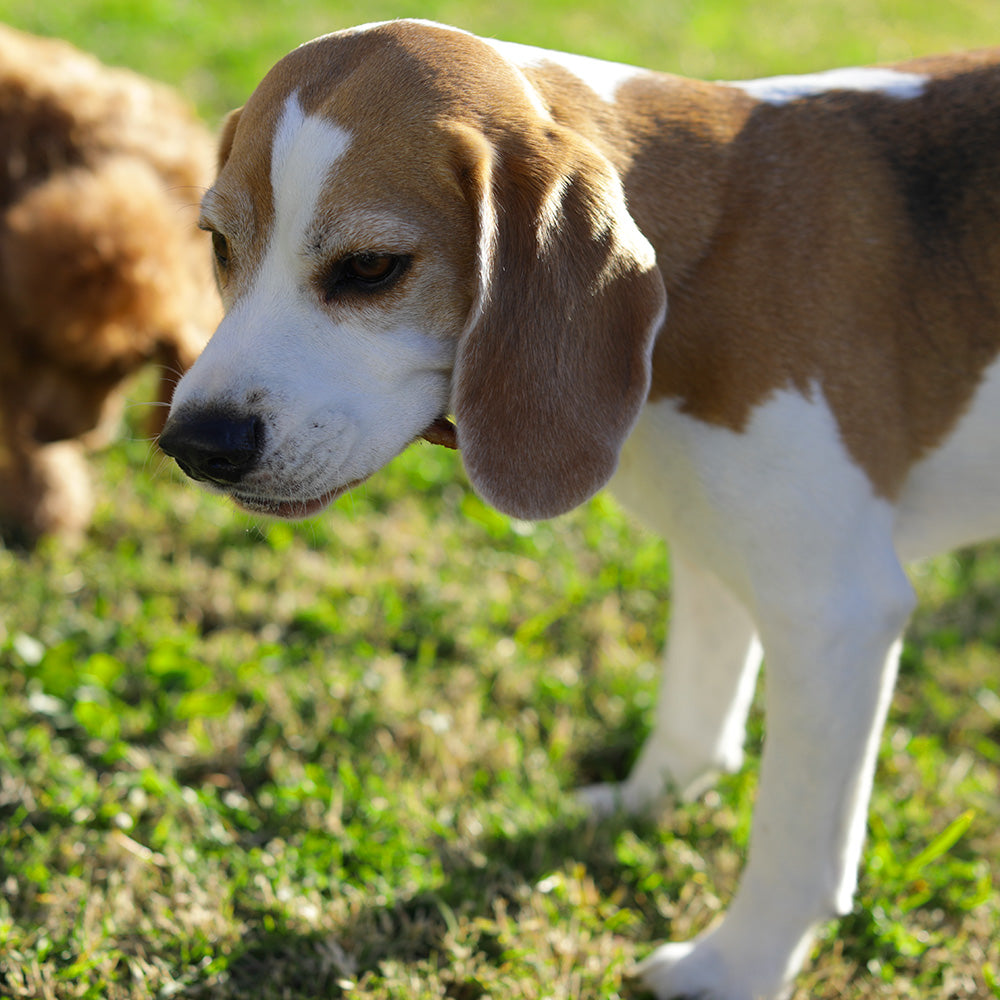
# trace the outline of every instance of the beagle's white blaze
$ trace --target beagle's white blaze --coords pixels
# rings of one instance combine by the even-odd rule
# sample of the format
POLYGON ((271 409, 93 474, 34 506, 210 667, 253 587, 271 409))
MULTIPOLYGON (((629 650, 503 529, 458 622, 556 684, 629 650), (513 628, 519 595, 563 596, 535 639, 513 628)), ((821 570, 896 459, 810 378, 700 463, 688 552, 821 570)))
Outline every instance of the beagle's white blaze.
POLYGON ((902 100, 912 99, 920 96, 925 90, 927 79, 924 75, 903 72, 884 68, 842 68, 814 74, 781 76, 729 83, 728 85, 742 90, 758 100, 774 105, 779 105, 837 90, 876 93, 902 100))
POLYGON ((296 91, 287 97, 273 140, 270 178, 274 197, 275 219, 274 239, 277 246, 298 248, 305 231, 315 216, 315 210, 324 184, 334 166, 350 146, 351 136, 347 131, 321 117, 305 115, 296 91))

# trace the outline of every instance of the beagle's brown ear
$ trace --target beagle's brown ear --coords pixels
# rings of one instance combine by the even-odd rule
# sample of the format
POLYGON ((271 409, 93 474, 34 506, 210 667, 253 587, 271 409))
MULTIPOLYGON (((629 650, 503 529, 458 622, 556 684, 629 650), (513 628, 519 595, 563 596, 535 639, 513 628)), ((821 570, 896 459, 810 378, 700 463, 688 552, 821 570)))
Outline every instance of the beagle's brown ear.
POLYGON ((237 126, 242 112, 242 108, 237 108, 227 114, 223 122, 219 137, 217 157, 217 170, 221 170, 227 161, 231 152, 237 126))
POLYGON ((664 316, 665 292, 653 249, 629 215, 619 178, 610 163, 587 141, 551 122, 535 135, 504 140, 505 145, 478 144, 488 149, 462 177, 466 187, 478 186, 479 294, 457 348, 452 401, 464 463, 476 492, 499 510, 526 520, 560 515, 585 501, 607 483, 617 466, 619 453, 648 395, 652 344, 664 316))

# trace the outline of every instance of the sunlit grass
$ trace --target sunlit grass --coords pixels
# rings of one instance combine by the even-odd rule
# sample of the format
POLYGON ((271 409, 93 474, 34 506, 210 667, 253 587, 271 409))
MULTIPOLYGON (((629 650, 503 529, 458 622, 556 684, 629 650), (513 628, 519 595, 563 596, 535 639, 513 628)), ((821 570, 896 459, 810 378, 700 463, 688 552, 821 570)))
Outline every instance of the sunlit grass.
MULTIPOLYGON (((753 715, 748 766, 701 802, 636 822, 585 823, 570 793, 577 783, 622 775, 645 732, 669 603, 668 553, 604 497, 555 522, 527 526, 494 513, 470 493, 455 455, 419 445, 324 516, 300 527, 251 521, 189 485, 140 440, 126 440, 93 461, 100 499, 95 526, 79 554, 46 545, 32 555, 0 551, 0 996, 16 998, 448 998, 638 997, 626 969, 661 939, 698 932, 726 905, 747 845, 762 721, 753 715)), ((1000 700, 1000 552, 991 548, 929 562, 915 573, 922 598, 885 737, 857 909, 825 936, 794 1000, 999 996, 1000 700)), ((80 2, 56 6, 0 0, 13 24, 60 35, 182 87, 212 121, 243 100, 263 71, 289 47, 324 30, 396 14, 427 15, 492 34, 706 76, 732 77, 814 69, 989 42, 1000 34, 1000 6, 984 3, 690 3, 415 4, 80 2)))

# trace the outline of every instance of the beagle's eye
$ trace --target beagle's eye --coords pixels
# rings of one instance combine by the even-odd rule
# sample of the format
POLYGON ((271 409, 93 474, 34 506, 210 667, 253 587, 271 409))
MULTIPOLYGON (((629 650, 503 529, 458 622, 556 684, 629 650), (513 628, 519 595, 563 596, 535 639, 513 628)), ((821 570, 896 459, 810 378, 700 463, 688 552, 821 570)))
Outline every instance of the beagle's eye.
POLYGON ((220 270, 224 270, 228 267, 229 261, 229 248, 227 238, 216 230, 209 224, 205 222, 199 222, 198 227, 204 231, 210 233, 215 260, 220 270))
POLYGON ((386 254, 363 253, 348 259, 345 263, 344 272, 346 277, 360 282, 374 284, 385 280, 391 275, 398 262, 399 258, 386 254))
POLYGON ((356 294, 370 294, 387 289, 394 285, 408 269, 412 260, 410 256, 376 252, 357 253, 336 262, 320 280, 325 301, 330 302, 342 296, 356 294))
POLYGON ((211 234, 214 254, 217 262, 220 268, 227 268, 229 261, 229 251, 228 242, 225 236, 218 232, 213 230, 211 234))

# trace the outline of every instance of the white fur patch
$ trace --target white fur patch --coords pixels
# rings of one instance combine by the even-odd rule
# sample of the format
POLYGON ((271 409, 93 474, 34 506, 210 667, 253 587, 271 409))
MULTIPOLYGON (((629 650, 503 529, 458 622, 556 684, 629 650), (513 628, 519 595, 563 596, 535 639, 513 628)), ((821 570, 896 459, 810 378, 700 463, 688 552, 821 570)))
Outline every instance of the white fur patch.
MULTIPOLYGON (((770 586, 787 553, 774 547, 779 532, 791 552, 811 552, 812 560, 822 557, 836 563, 843 550, 842 538, 856 535, 859 523, 890 525, 893 518, 892 506, 875 495, 869 479, 845 449, 835 418, 818 384, 806 396, 794 390, 779 390, 753 411, 750 421, 740 433, 687 416, 672 399, 648 404, 624 449, 611 490, 656 532, 668 538, 696 564, 708 567, 746 596, 763 580, 770 586), (817 523, 828 529, 817 534, 817 523)), ((816 569, 801 565, 802 582, 812 580, 816 569)))
POLYGON ((497 40, 485 39, 501 56, 520 68, 541 68, 548 64, 555 64, 567 70, 577 77, 604 101, 613 103, 619 88, 622 84, 649 71, 626 65, 575 54, 548 50, 527 45, 497 40))
POLYGON ((844 68, 806 75, 789 75, 745 81, 732 82, 727 85, 740 89, 758 100, 774 105, 780 105, 834 91, 849 91, 875 93, 902 100, 917 98, 924 92, 928 80, 926 76, 898 71, 886 68, 844 68))

